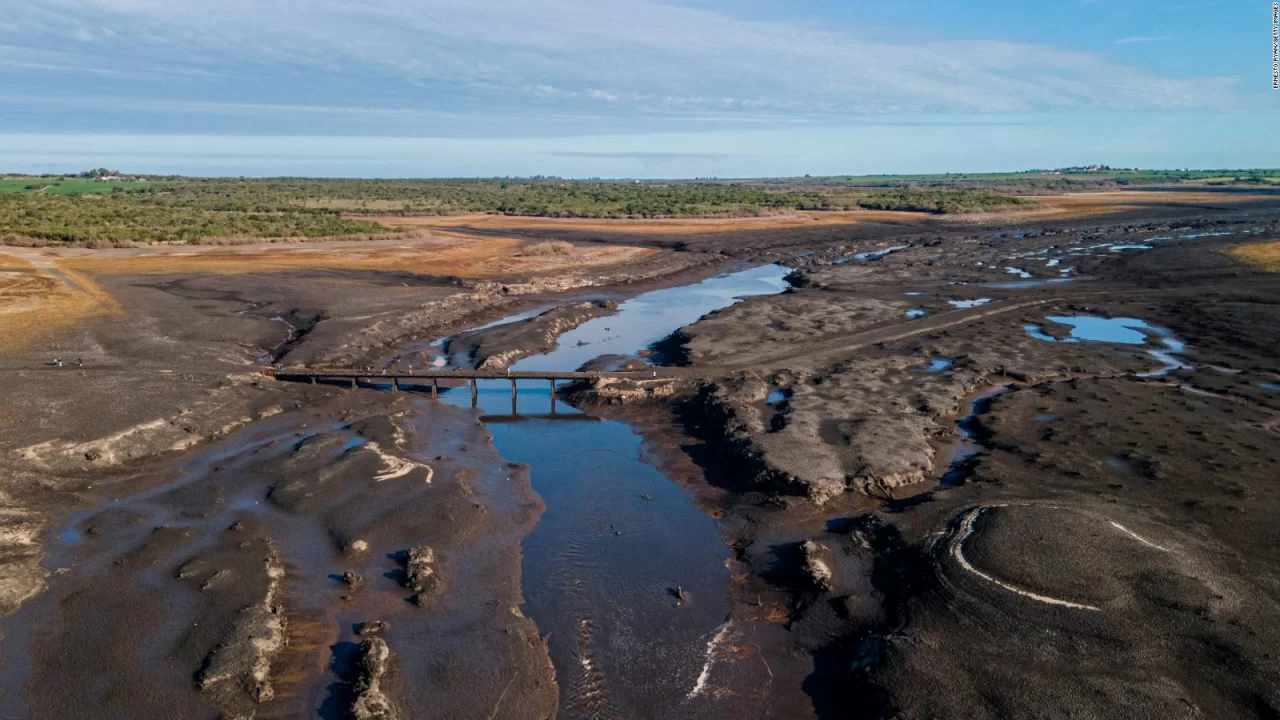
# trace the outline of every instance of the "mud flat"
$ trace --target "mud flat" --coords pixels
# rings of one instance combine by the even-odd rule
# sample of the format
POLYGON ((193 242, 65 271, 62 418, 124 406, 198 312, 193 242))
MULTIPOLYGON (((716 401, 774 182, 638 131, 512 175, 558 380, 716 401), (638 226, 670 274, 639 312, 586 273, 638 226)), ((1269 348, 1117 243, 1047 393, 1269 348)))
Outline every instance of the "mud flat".
POLYGON ((1277 668, 1270 658, 1280 606, 1270 518, 1280 500, 1268 479, 1280 468, 1277 398, 1257 383, 1269 381, 1280 346, 1280 278, 1232 260, 1231 247, 1275 236, 1275 210, 1256 214, 1067 227, 1026 226, 960 238, 896 238, 878 247, 909 245, 870 261, 865 248, 817 248, 798 260, 795 293, 747 300, 679 331, 676 358, 701 380, 673 401, 706 476, 724 490, 715 500, 736 559, 734 624, 761 647, 775 675, 803 688, 805 697, 777 686, 769 715, 839 717, 1058 717, 1068 706, 1090 718, 1116 715, 1270 717, 1280 709, 1277 668), (1015 284, 1000 279, 1011 267, 1032 278, 1015 284), (1068 262, 1076 281, 1051 283, 1068 262))
MULTIPOLYGON (((329 717, 1058 717, 1066 707, 1085 717, 1271 717, 1280 712, 1274 647, 1280 646, 1280 578, 1273 560, 1280 438, 1280 275, 1240 262, 1231 250, 1280 233, 1274 198, 1213 207, 1156 200, 1100 218, 1071 215, 952 224, 906 219, 629 233, 645 253, 601 253, 560 273, 501 255, 479 276, 396 269, 397 253, 348 265, 291 259, 267 273, 233 257, 195 268, 121 261, 94 274, 89 253, 77 268, 120 312, 84 315, 43 341, 0 357, 0 504, 0 704, 18 716, 329 717), (679 364, 681 372, 568 388, 483 386, 475 409, 466 390, 443 397, 274 382, 260 372, 270 362, 373 365, 448 363, 441 339, 484 326, 468 343, 523 370, 679 364), (1079 318, 1122 327, 1119 336, 1082 336, 1079 318), (581 303, 618 302, 617 315, 583 318, 581 303)), ((618 244, 609 227, 500 230, 509 249, 525 238, 618 244)))

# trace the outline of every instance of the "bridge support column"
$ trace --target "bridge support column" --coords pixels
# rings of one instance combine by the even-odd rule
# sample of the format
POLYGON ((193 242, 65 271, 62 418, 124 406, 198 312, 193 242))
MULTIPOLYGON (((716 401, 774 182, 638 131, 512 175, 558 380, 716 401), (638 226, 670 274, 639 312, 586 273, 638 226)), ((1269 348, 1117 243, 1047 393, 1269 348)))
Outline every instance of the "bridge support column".
POLYGON ((393 377, 391 380, 391 392, 397 392, 399 389, 398 378, 393 377))
POLYGON ((352 377, 350 381, 350 388, 353 390, 358 389, 358 383, 356 378, 352 377))
POLYGON ((517 395, 517 382, 514 378, 510 380, 511 384, 511 395, 514 400, 517 395))
POLYGON ((477 381, 474 377, 470 379, 471 397, 472 405, 475 406, 477 402, 478 392, 477 381))
POLYGON ((550 412, 554 415, 556 411, 556 388, 555 379, 553 378, 549 380, 550 390, 550 412))
POLYGON ((432 378, 431 383, 431 396, 434 398, 438 398, 439 394, 439 389, 438 378, 432 378))
POLYGON ((310 379, 310 383, 313 385, 317 385, 317 378, 313 375, 310 379))

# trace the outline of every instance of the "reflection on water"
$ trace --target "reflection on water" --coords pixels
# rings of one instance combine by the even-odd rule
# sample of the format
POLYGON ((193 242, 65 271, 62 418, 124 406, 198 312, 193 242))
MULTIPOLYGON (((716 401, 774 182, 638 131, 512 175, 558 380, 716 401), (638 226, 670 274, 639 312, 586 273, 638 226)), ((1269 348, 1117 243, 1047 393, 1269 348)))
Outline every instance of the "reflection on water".
POLYGON ((1139 375, 1146 377, 1164 375, 1179 369, 1193 369, 1193 367, 1174 356, 1185 352, 1186 346, 1167 329, 1151 325, 1137 318, 1104 318, 1095 316, 1079 315, 1075 316, 1051 316, 1046 319, 1054 323, 1069 326, 1071 330, 1069 336, 1060 340, 1044 332, 1043 328, 1035 325, 1024 325, 1024 329, 1033 337, 1041 341, 1070 343, 1081 342, 1094 342, 1136 345, 1144 345, 1153 337, 1159 338, 1166 349, 1148 349, 1147 353, 1164 364, 1161 368, 1139 375))
MULTIPOLYGON (((701 717, 710 714, 717 693, 692 691, 705 681, 705 648, 729 615, 727 548, 719 536, 715 521, 692 505, 685 491, 645 460, 642 438, 627 424, 615 421, 563 422, 571 418, 588 419, 581 411, 554 400, 547 382, 520 382, 514 401, 508 380, 480 381, 476 403, 484 412, 495 444, 505 459, 530 465, 533 486, 547 507, 523 545, 524 608, 548 639, 561 688, 561 717, 701 717), (677 602, 676 588, 684 591, 688 601, 677 602)), ((572 370, 603 354, 633 355, 699 317, 750 295, 774 294, 785 289, 786 267, 770 265, 638 296, 621 304, 617 315, 594 319, 565 334, 553 352, 520 360, 513 370, 572 370)), ((443 399, 466 407, 473 403, 469 387, 447 390, 443 399)))
POLYGON ((552 353, 525 358, 512 367, 517 370, 572 370, 597 357, 608 354, 631 355, 666 337, 680 327, 693 323, 705 314, 732 304, 742 297, 780 293, 788 287, 783 278, 791 271, 781 265, 766 265, 735 273, 714 277, 695 284, 664 289, 643 294, 621 303, 615 315, 592 319, 560 337, 559 345, 552 353))

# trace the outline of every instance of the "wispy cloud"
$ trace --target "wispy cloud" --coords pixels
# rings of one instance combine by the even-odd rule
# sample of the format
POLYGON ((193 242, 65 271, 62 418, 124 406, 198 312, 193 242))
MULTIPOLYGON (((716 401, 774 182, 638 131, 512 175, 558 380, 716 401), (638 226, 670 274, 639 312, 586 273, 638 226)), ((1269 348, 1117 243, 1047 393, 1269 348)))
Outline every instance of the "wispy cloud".
MULTIPOLYGON (((314 122, 366 108, 370 122, 434 133, 464 132, 480 118, 548 127, 602 121, 610 128, 639 120, 650 124, 830 121, 847 117, 904 113, 1011 113, 1069 109, 1114 110, 1225 108, 1239 103, 1233 78, 1168 76, 1059 46, 995 40, 893 43, 781 21, 760 22, 701 6, 646 0, 388 0, 365 4, 339 0, 47 0, 11 6, 0 30, 0 63, 14 69, 10 89, 34 99, 73 96, 185 107, 188 113, 254 113, 279 120, 296 111, 314 122)), ((1119 44, 1156 41, 1135 37, 1118 40, 1119 44)))

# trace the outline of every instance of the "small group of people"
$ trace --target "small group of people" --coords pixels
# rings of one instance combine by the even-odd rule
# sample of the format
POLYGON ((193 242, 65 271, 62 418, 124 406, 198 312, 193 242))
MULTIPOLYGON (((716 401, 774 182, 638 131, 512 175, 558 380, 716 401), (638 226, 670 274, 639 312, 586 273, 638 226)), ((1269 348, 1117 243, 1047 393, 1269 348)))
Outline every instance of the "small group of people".
MULTIPOLYGON (((64 360, 60 357, 55 357, 53 360, 52 365, 56 367, 64 367, 64 360)), ((75 362, 75 367, 83 367, 83 359, 77 358, 75 362)))

